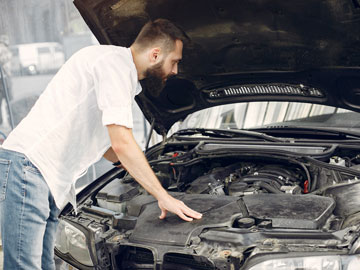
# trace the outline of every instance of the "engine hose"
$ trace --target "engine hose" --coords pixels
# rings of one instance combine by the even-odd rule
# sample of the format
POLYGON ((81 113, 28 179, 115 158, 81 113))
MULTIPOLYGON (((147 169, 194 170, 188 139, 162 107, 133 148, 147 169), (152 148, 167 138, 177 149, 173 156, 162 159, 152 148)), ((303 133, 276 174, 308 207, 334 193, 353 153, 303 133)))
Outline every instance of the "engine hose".
POLYGON ((251 177, 250 179, 247 177, 243 177, 245 178, 240 179, 240 182, 249 183, 256 183, 254 182, 261 183, 265 183, 270 186, 279 190, 281 186, 276 182, 272 180, 266 178, 256 177, 251 177))
POLYGON ((274 188, 276 188, 280 189, 281 185, 277 182, 273 180, 264 177, 258 176, 247 176, 240 179, 239 180, 239 181, 247 183, 253 183, 259 181, 264 182, 272 186, 274 186, 274 188))
POLYGON ((277 172, 274 168, 274 170, 266 169, 261 169, 257 171, 262 174, 264 174, 276 175, 280 176, 289 181, 296 182, 297 180, 296 178, 289 173, 284 171, 284 170, 279 169, 277 172))
POLYGON ((281 194, 283 194, 283 192, 279 190, 264 182, 259 182, 261 181, 257 182, 256 181, 256 185, 266 190, 270 193, 281 194))
MULTIPOLYGON (((275 174, 269 173, 265 173, 262 171, 257 171, 256 174, 248 175, 250 176, 254 175, 255 176, 265 178, 270 178, 270 179, 275 181, 281 185, 279 186, 285 185, 285 181, 278 177, 281 175, 278 175, 278 176, 274 173, 275 174)), ((284 178, 285 180, 285 177, 284 178)))
POLYGON ((314 174, 314 177, 310 190, 311 191, 317 190, 316 189, 318 178, 319 171, 317 170, 314 174))
MULTIPOLYGON (((301 166, 304 170, 306 174, 307 179, 306 180, 308 181, 308 185, 310 188, 311 189, 312 185, 312 181, 309 171, 305 165, 303 163, 296 160, 291 160, 291 162, 295 163, 301 166)), ((312 191, 310 190, 309 190, 310 193, 312 191)))

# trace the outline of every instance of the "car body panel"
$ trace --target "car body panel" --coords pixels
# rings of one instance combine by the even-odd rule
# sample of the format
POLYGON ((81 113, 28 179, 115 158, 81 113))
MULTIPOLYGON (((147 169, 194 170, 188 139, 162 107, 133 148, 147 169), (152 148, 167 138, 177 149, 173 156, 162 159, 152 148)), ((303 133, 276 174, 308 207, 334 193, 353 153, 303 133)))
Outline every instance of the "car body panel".
MULTIPOLYGON (((123 46, 130 46, 142 26, 149 20, 161 17, 169 19, 182 27, 191 39, 191 43, 184 47, 183 59, 179 67, 178 80, 169 80, 166 87, 160 97, 153 97, 144 91, 139 95, 137 100, 147 119, 154 124, 157 133, 166 133, 173 123, 194 111, 222 103, 222 99, 209 99, 205 91, 227 87, 235 87, 251 85, 290 84, 299 90, 301 85, 308 89, 315 88, 322 92, 323 98, 313 99, 314 102, 360 111, 360 101, 358 97, 360 81, 360 58, 359 54, 360 44, 360 10, 357 0, 329 0, 325 1, 309 0, 293 3, 281 1, 207 1, 165 0, 148 1, 142 0, 131 1, 97 0, 75 0, 74 3, 101 44, 111 44, 123 46)), ((268 100, 283 100, 289 98, 288 92, 274 94, 264 91, 261 96, 250 94, 236 94, 231 97, 237 102, 255 99, 268 100)), ((302 94, 294 96, 299 101, 310 101, 304 90, 302 94)))

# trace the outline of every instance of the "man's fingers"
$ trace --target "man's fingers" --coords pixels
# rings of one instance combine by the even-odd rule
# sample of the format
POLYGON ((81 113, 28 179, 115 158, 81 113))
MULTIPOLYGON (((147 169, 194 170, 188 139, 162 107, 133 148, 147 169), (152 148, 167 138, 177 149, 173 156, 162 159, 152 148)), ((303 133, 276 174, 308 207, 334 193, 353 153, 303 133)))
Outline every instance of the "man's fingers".
POLYGON ((163 198, 165 199, 158 202, 159 207, 161 210, 161 215, 158 217, 163 220, 166 216, 168 210, 169 211, 177 215, 182 219, 186 221, 191 221, 195 218, 196 219, 200 219, 202 216, 202 214, 198 212, 193 210, 187 206, 181 201, 170 196, 167 198, 163 198))
POLYGON ((166 217, 167 211, 165 209, 161 209, 161 215, 159 217, 160 219, 164 219, 166 217))
POLYGON ((188 216, 193 218, 198 219, 202 218, 202 214, 190 208, 185 205, 186 206, 182 209, 184 214, 188 216))
POLYGON ((193 221, 193 218, 189 217, 183 214, 185 213, 181 212, 178 212, 177 215, 182 219, 186 221, 193 221))

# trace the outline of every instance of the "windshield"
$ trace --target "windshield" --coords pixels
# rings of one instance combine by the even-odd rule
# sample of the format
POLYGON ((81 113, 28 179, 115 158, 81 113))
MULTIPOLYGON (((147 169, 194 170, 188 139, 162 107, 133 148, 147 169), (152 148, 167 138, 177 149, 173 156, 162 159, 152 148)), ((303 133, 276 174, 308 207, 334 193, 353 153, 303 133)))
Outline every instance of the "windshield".
POLYGON ((295 126, 293 127, 306 126, 340 128, 360 128, 360 114, 347 110, 339 108, 315 104, 305 103, 283 102, 249 102, 247 103, 242 103, 222 105, 206 109, 196 112, 186 117, 184 121, 178 125, 178 129, 199 128, 208 128, 212 129, 216 128, 225 129, 247 129, 271 126, 295 126))

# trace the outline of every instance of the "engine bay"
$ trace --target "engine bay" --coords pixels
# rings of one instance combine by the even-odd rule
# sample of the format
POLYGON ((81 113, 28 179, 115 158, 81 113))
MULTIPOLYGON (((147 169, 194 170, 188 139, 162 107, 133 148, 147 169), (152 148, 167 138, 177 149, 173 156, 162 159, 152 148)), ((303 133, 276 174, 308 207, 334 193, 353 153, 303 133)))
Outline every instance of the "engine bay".
MULTIPOLYGON (((240 199, 246 210, 242 217, 253 218, 250 224, 275 228, 312 229, 337 230, 349 225, 349 219, 353 225, 358 219, 357 214, 360 210, 360 200, 357 195, 360 190, 358 156, 340 157, 333 154, 328 157, 322 156, 322 160, 301 154, 291 155, 279 155, 258 151, 248 152, 228 151, 229 147, 218 146, 219 153, 214 147, 199 145, 188 151, 180 151, 179 146, 171 148, 167 151, 162 150, 160 155, 151 161, 151 165, 155 173, 162 184, 173 196, 179 196, 186 200, 186 196, 196 194, 206 200, 223 197, 232 197, 236 200, 240 199)), ((99 207, 105 208, 125 215, 129 214, 134 198, 149 195, 129 174, 110 183, 97 193, 96 200, 99 207)), ((237 221, 233 221, 232 227, 243 226, 237 221)))
POLYGON ((237 269, 248 261, 259 256, 281 253, 302 254, 308 252, 334 252, 338 254, 355 254, 360 252, 359 228, 360 218, 360 157, 357 153, 360 148, 335 145, 323 146, 299 146, 263 147, 259 145, 246 145, 196 142, 168 143, 151 149, 147 154, 150 165, 165 189, 173 196, 204 215, 201 219, 186 223, 170 212, 163 221, 158 218, 160 212, 156 199, 145 191, 124 169, 114 169, 107 181, 81 203, 77 214, 70 212, 63 218, 68 222, 79 224, 92 232, 96 250, 97 263, 106 269, 112 265, 118 269, 154 269, 156 262, 162 265, 162 269, 209 269, 237 269))

